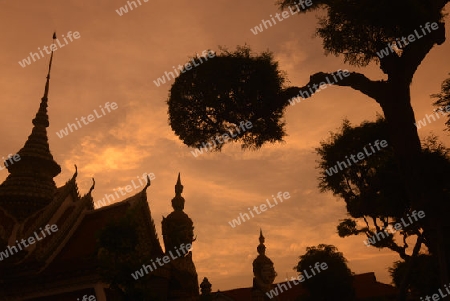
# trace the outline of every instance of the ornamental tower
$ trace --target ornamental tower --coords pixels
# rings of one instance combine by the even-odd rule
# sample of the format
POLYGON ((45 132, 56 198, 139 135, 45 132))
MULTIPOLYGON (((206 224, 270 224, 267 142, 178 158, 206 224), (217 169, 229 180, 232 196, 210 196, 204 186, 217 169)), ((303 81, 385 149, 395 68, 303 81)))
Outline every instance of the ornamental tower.
MULTIPOLYGON (((61 168, 53 158, 49 148, 47 133, 46 129, 49 125, 49 120, 47 112, 50 74, 53 56, 53 50, 50 59, 44 93, 36 117, 32 120, 33 126, 32 131, 24 145, 17 154, 20 156, 20 160, 16 161, 12 164, 10 162, 4 161, 9 173, 7 178, 0 186, 0 206, 19 221, 22 221, 34 213, 47 205, 52 201, 56 191, 56 185, 53 179, 61 172, 61 168)), ((56 39, 55 32, 52 39, 56 39)))
POLYGON ((259 241, 260 243, 257 248, 258 256, 253 262, 253 272, 254 274, 252 292, 252 301, 256 301, 277 300, 277 298, 270 299, 266 294, 268 292, 272 289, 273 283, 277 275, 274 269, 274 265, 272 261, 265 255, 266 248, 264 244, 265 239, 260 228, 260 234, 259 241))
MULTIPOLYGON (((178 249, 183 245, 192 244, 195 240, 193 232, 194 229, 192 221, 184 211, 185 199, 180 195, 183 191, 183 186, 180 179, 180 173, 175 186, 175 197, 171 200, 174 211, 162 220, 162 232, 166 254, 170 251, 178 249)), ((199 297, 199 290, 198 277, 195 266, 192 259, 192 251, 189 251, 185 256, 174 259, 169 262, 170 268, 169 293, 168 300, 187 301, 197 301, 199 297)))

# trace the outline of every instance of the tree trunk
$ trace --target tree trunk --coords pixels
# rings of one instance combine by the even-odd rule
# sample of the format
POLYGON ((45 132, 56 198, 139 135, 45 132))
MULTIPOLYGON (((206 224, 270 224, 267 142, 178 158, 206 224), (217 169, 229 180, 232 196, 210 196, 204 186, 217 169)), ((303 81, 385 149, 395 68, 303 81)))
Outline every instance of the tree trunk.
POLYGON ((422 221, 423 225, 424 233, 432 245, 440 264, 440 278, 442 286, 449 283, 447 267, 447 256, 444 249, 442 224, 444 212, 437 210, 424 210, 426 208, 431 209, 427 202, 432 203, 427 197, 427 187, 424 187, 421 177, 421 145, 415 124, 415 119, 413 110, 410 103, 410 84, 402 81, 390 80, 387 87, 387 93, 383 95, 383 99, 378 99, 388 123, 392 142, 399 167, 406 189, 413 210, 423 210, 426 215, 422 221))
POLYGON ((423 240, 423 234, 418 237, 418 238, 414 247, 412 255, 406 263, 405 275, 404 275, 400 286, 400 290, 397 299, 397 301, 401 301, 406 300, 407 294, 408 285, 411 277, 411 273, 415 264, 416 259, 419 253, 423 240))

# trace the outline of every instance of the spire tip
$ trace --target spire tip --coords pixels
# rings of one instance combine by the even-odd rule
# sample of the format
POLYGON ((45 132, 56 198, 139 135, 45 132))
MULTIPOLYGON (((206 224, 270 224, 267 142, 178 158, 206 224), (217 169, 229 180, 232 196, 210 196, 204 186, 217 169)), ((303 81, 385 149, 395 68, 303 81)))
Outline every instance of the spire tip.
POLYGON ((178 175, 177 182, 175 186, 175 191, 176 195, 180 195, 181 196, 182 191, 183 193, 183 187, 185 187, 181 184, 180 173, 178 175))

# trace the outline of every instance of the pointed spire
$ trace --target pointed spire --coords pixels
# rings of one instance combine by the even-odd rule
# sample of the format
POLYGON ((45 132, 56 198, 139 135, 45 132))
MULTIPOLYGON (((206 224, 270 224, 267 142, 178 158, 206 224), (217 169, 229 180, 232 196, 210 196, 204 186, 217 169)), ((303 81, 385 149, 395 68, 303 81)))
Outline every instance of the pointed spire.
MULTIPOLYGON (((53 180, 61 171, 61 167, 54 160, 49 148, 47 133, 46 129, 49 125, 49 119, 47 113, 47 107, 49 87, 50 74, 53 56, 53 51, 52 51, 49 64, 45 88, 38 112, 32 121, 33 127, 32 131, 24 145, 17 154, 21 157, 19 162, 6 166, 10 174, 5 181, 0 186, 0 202, 7 210, 20 219, 25 218, 46 205, 52 200, 56 191, 56 186, 53 180)), ((56 38, 55 32, 52 39, 56 38)))
MULTIPOLYGON (((48 98, 49 84, 51 68, 52 64, 53 54, 53 49, 51 52, 51 56, 50 58, 48 70, 47 79, 45 87, 44 96, 42 97, 46 99, 48 98)), ((53 37, 53 44, 55 44, 56 34, 56 32, 54 32, 53 37)))
MULTIPOLYGON (((49 61, 48 72, 47 74, 45 88, 43 97, 41 98, 41 102, 39 110, 32 122, 34 126, 40 126, 47 127, 49 126, 49 122, 47 112, 47 106, 49 87, 50 75, 53 57, 53 51, 52 49, 51 56, 49 61)), ((54 32, 53 37, 53 43, 55 43, 56 36, 56 32, 54 32)))
POLYGON ((184 187, 181 183, 180 177, 180 173, 179 172, 177 182, 175 186, 175 192, 176 196, 181 196, 181 194, 183 191, 183 187, 184 187))
MULTIPOLYGON (((22 149, 17 153, 22 157, 32 157, 33 159, 38 158, 45 161, 45 166, 51 174, 53 178, 61 172, 61 168, 54 160, 50 152, 46 128, 49 127, 49 120, 47 112, 47 108, 50 74, 53 57, 53 52, 52 50, 49 63, 44 95, 41 99, 41 103, 38 112, 32 122, 34 126, 31 134, 22 149)), ((53 35, 53 43, 56 38, 56 32, 53 35)))
POLYGON ((260 227, 260 235, 259 240, 262 245, 265 241, 265 239, 262 233, 262 229, 260 227))
POLYGON ((263 255, 265 255, 265 252, 266 248, 264 244, 265 240, 265 239, 262 233, 262 229, 260 227, 260 233, 259 240, 260 244, 258 245, 257 250, 258 254, 263 255))
POLYGON ((175 186, 175 196, 172 200, 172 207, 173 207, 175 211, 183 211, 184 207, 185 200, 184 199, 181 195, 184 186, 181 184, 180 173, 178 175, 177 182, 175 186))

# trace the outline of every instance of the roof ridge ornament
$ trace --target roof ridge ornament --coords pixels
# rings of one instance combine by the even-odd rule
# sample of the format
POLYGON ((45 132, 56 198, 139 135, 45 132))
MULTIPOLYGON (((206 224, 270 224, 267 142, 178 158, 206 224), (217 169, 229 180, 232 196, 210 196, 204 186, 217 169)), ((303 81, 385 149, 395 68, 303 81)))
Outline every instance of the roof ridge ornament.
POLYGON ((145 188, 144 186, 144 191, 146 191, 146 190, 150 185, 151 187, 151 181, 149 176, 147 173, 147 182, 145 188))
POLYGON ((93 183, 88 193, 88 194, 92 194, 91 193, 95 187, 95 180, 96 179, 92 178, 93 183))

